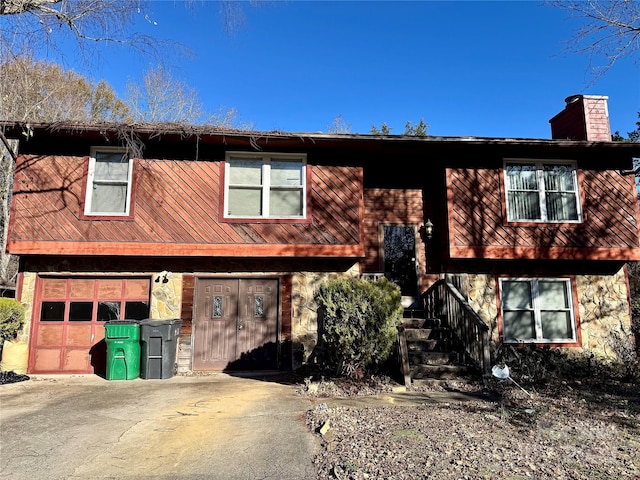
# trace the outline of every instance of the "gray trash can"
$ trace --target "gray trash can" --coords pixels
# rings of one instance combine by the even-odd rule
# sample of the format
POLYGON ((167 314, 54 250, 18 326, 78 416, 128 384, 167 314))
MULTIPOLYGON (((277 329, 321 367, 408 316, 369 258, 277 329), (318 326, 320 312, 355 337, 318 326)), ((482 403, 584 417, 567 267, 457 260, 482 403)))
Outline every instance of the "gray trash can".
POLYGON ((141 344, 140 367, 140 377, 144 379, 164 379, 172 377, 176 368, 176 361, 177 345, 182 321, 181 319, 163 320, 146 319, 140 321, 140 340, 141 344))

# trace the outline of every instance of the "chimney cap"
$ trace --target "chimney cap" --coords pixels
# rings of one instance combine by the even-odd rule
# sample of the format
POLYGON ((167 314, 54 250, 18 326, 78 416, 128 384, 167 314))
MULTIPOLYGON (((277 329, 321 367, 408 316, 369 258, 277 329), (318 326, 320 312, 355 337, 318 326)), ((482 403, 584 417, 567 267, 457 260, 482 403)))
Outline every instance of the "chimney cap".
POLYGON ((565 103, 568 104, 575 103, 575 102, 580 100, 583 96, 579 94, 575 94, 577 95, 572 95, 565 98, 565 103))
POLYGON ((576 102, 582 99, 597 100, 608 100, 609 97, 605 95, 591 95, 575 94, 565 98, 565 103, 568 105, 576 102))

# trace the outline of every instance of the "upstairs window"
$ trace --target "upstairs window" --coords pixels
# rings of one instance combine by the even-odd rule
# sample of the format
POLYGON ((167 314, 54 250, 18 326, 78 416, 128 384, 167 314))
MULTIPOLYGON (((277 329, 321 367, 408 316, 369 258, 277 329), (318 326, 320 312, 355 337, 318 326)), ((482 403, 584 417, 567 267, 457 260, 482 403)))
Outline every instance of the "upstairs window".
POLYGON ((515 161, 506 161, 505 166, 505 183, 507 199, 507 221, 569 222, 581 222, 581 214, 577 177, 575 165, 569 162, 515 161))
POLYGON ((556 279, 537 278, 533 279, 500 279, 503 332, 504 343, 572 343, 577 341, 576 322, 574 313, 570 279, 556 279))
POLYGON ((270 155, 240 154, 232 153, 227 155, 225 169, 225 196, 224 200, 225 218, 261 218, 300 219, 306 217, 306 157, 299 155, 278 154, 270 155))
POLYGON ((130 211, 132 183, 133 161, 129 156, 126 149, 113 147, 92 147, 89 162, 84 214, 94 216, 128 216, 130 211))

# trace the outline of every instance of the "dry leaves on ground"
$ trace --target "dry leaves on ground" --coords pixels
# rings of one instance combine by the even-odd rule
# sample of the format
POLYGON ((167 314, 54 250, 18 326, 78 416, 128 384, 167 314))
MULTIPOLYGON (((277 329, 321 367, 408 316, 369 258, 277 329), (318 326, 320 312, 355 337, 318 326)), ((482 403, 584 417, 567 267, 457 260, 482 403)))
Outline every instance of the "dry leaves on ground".
MULTIPOLYGON (((563 383, 532 392, 520 390, 507 383, 496 384, 489 389, 476 385, 466 385, 467 390, 479 389, 480 398, 471 401, 363 408, 329 407, 323 402, 307 414, 307 425, 321 437, 322 448, 315 459, 318 479, 413 479, 548 479, 561 480, 640 479, 640 396, 638 386, 616 384, 613 391, 602 386, 563 383)), ((344 391, 333 384, 333 394, 344 395, 344 391)), ((347 394, 357 394, 351 384, 347 394)), ((446 385, 438 388, 452 388, 446 385)))

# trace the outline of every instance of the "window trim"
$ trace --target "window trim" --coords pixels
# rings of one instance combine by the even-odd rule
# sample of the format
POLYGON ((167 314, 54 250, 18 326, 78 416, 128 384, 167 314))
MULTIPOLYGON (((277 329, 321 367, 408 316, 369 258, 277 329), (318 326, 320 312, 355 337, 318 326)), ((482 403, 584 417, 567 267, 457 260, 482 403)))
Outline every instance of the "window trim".
POLYGON ((564 159, 504 158, 503 163, 502 181, 504 196, 504 217, 507 223, 528 224, 579 224, 583 223, 584 219, 582 207, 583 201, 580 185, 580 174, 577 166, 577 162, 573 160, 564 159), (540 197, 539 202, 541 217, 540 219, 513 219, 509 217, 509 192, 507 174, 507 164, 533 164, 536 168, 536 175, 540 197), (546 196, 546 187, 544 183, 544 165, 566 165, 571 166, 575 189, 574 195, 576 200, 576 206, 577 220, 550 220, 547 215, 546 196))
MULTIPOLYGON (((500 321, 499 326, 499 332, 501 340, 504 344, 516 345, 521 344, 568 346, 579 346, 581 343, 581 336, 579 316, 579 307, 577 304, 577 295, 574 277, 500 277, 498 280, 498 295, 500 321), (503 295, 503 282, 526 282, 531 286, 532 296, 532 308, 534 315, 536 338, 510 340, 506 338, 505 333, 506 328, 505 321, 503 295), (537 286, 540 281, 560 282, 565 284, 568 297, 568 309, 564 310, 553 310, 556 311, 569 311, 571 322, 571 338, 553 339, 544 339, 542 336, 542 322, 540 316, 541 311, 538 301, 538 290, 537 286)), ((516 311, 514 308, 507 311, 516 311)))
POLYGON ((85 166, 80 218, 87 220, 133 220, 133 209, 135 197, 134 193, 135 177, 135 159, 129 154, 129 160, 127 180, 127 197, 125 205, 125 212, 91 212, 91 205, 92 197, 91 193, 94 180, 96 157, 96 152, 117 153, 125 153, 129 151, 124 147, 105 146, 92 146, 90 150, 90 155, 87 159, 85 166))
MULTIPOLYGON (((311 178, 311 172, 307 160, 307 155, 303 153, 283 153, 275 152, 261 153, 237 151, 230 151, 225 153, 225 159, 221 171, 222 182, 225 188, 221 189, 222 197, 220 204, 221 210, 220 218, 224 221, 229 222, 290 223, 309 223, 311 214, 310 204, 311 178), (230 161, 234 159, 250 159, 262 162, 263 173, 268 170, 271 160, 299 160, 302 165, 302 175, 300 188, 302 189, 302 216, 272 216, 263 214, 258 216, 250 216, 228 215, 230 161)), ((268 205, 270 188, 270 184, 263 184, 261 187, 263 203, 268 205)), ((267 175, 262 175, 265 179, 270 180, 267 175)))

